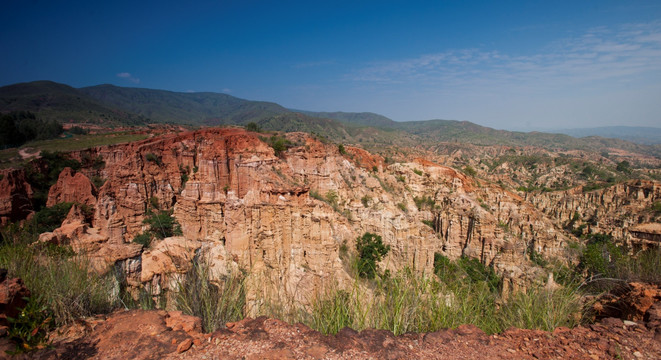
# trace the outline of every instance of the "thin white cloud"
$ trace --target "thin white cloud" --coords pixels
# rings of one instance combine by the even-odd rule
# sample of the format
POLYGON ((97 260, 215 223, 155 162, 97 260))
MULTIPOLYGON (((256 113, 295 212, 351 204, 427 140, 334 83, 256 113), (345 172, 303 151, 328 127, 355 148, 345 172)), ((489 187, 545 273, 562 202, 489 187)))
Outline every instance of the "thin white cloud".
POLYGON ((132 76, 131 73, 125 72, 121 72, 116 74, 117 77, 128 80, 129 81, 136 84, 140 83, 140 79, 132 76))
POLYGON ((601 81, 621 81, 636 77, 661 76, 661 22, 644 24, 632 24, 610 29, 605 27, 595 28, 578 37, 560 40, 548 45, 536 54, 523 56, 476 49, 463 49, 423 55, 413 58, 391 61, 384 61, 373 63, 347 76, 349 80, 385 85, 392 84, 409 84, 438 88, 459 90, 466 89, 473 90, 477 87, 513 87, 521 89, 539 88, 557 89, 569 86, 590 86, 601 81))
POLYGON ((228 94, 232 92, 232 90, 228 88, 224 88, 221 90, 223 93, 227 93, 228 94))

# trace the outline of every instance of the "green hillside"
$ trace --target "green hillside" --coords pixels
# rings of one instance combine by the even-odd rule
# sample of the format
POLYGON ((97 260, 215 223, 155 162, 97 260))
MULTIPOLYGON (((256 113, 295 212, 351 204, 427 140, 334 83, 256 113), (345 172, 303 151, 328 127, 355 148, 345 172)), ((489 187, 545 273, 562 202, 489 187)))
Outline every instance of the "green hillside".
POLYGON ((641 145, 621 140, 592 137, 578 139, 567 135, 535 132, 529 133, 498 130, 463 121, 436 120, 405 122, 396 122, 378 114, 366 113, 291 111, 275 103, 240 99, 226 94, 214 93, 184 93, 159 90, 101 85, 77 89, 69 86, 48 81, 39 81, 11 85, 0 88, 0 113, 8 113, 12 111, 30 111, 42 120, 56 120, 60 122, 85 122, 111 126, 123 124, 158 123, 168 123, 215 126, 220 125, 244 125, 250 122, 256 122, 263 130, 301 131, 319 134, 338 142, 361 144, 369 147, 383 145, 428 146, 444 142, 455 142, 481 145, 537 146, 550 150, 587 150, 605 153, 611 147, 661 157, 661 145, 641 145))
POLYGON ((293 111, 314 117, 332 119, 347 123, 364 126, 391 128, 396 127, 398 123, 382 115, 368 112, 355 113, 349 112, 318 112, 299 110, 291 110, 293 111))
POLYGON ((129 88, 110 85, 99 85, 78 89, 84 94, 104 104, 149 118, 151 122, 160 123, 171 123, 201 125, 243 124, 252 121, 256 121, 289 111, 276 103, 244 100, 225 94, 205 92, 195 93, 185 93, 139 88, 129 88))
POLYGON ((0 88, 0 113, 8 113, 14 111, 29 111, 44 120, 56 120, 62 123, 71 122, 93 123, 111 126, 125 124, 130 125, 143 124, 146 119, 135 114, 105 105, 70 86, 49 81, 37 81, 35 82, 14 84, 0 88))

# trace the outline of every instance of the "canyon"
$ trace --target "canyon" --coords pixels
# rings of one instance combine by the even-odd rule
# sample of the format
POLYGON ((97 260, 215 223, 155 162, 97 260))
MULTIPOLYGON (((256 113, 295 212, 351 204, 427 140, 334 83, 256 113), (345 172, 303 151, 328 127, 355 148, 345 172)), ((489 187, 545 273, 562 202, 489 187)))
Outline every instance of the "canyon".
MULTIPOLYGON (((380 264, 382 270, 398 271, 407 268, 421 274, 433 274, 435 253, 453 260, 466 255, 492 267, 503 280, 504 295, 546 282, 549 275, 531 260, 531 252, 567 263, 577 260, 568 251, 568 244, 580 241, 566 226, 579 213, 572 226, 586 225, 585 232, 604 232, 632 243, 645 236, 640 224, 655 224, 659 215, 647 210, 659 199, 661 188, 656 181, 631 181, 588 192, 578 187, 563 191, 528 193, 508 190, 498 184, 473 177, 418 156, 396 163, 357 147, 337 145, 313 134, 299 133, 267 135, 230 127, 166 134, 131 143, 97 147, 69 153, 70 157, 86 165, 93 158, 104 166, 85 166, 76 172, 66 167, 48 193, 47 205, 63 202, 75 202, 61 227, 40 236, 40 241, 70 245, 76 252, 85 254, 99 273, 120 269, 128 285, 135 290, 142 288, 154 296, 167 295, 176 285, 177 278, 189 269, 193 261, 209 261, 214 281, 221 281, 228 274, 240 270, 248 274, 247 308, 255 315, 267 301, 306 306, 312 296, 330 287, 347 288, 353 284, 348 257, 354 248, 356 239, 365 232, 379 234, 391 250, 380 264), (170 211, 181 228, 181 235, 154 241, 147 249, 131 240, 148 229, 144 221, 152 211, 170 211), (279 139, 288 145, 277 152, 268 142, 279 139), (92 177, 105 180, 98 189, 91 181, 92 177), (83 216, 82 207, 92 216, 83 216)), ((3 170, 0 215, 4 223, 27 216, 25 200, 32 195, 23 170, 3 170)))

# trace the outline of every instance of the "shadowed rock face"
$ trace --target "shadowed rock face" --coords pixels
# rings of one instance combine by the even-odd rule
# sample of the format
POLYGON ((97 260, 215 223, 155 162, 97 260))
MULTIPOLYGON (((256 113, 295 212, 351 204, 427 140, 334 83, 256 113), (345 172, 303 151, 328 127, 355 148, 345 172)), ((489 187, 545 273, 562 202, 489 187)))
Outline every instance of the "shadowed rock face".
MULTIPOLYGON (((393 271, 408 267, 418 272, 432 273, 435 252, 453 259, 464 255, 480 259, 505 277, 504 291, 515 291, 531 282, 545 280, 532 267, 527 255, 532 249, 546 257, 564 257, 563 250, 568 239, 560 225, 517 195, 491 184, 479 183, 454 169, 421 159, 386 166, 382 158, 360 149, 347 146, 343 155, 335 144, 326 144, 304 133, 284 134, 291 144, 280 156, 257 134, 238 129, 224 128, 168 135, 137 142, 85 150, 87 157, 104 159, 105 167, 100 171, 89 169, 73 174, 65 169, 51 191, 54 201, 72 200, 94 205, 93 226, 72 220, 44 241, 65 239, 76 249, 84 249, 99 271, 106 271, 114 265, 124 270, 130 285, 149 284, 155 294, 170 286, 172 274, 188 269, 184 263, 197 254, 208 256, 212 263, 212 276, 220 277, 235 268, 249 271, 248 307, 257 309, 261 296, 277 299, 292 298, 298 303, 306 303, 313 294, 328 285, 346 286, 352 282, 338 251, 343 244, 353 250, 356 238, 366 232, 378 233, 392 249, 380 266, 393 271), (183 237, 156 241, 150 250, 141 252, 132 239, 148 227, 142 222, 153 205, 163 210, 171 209, 183 232, 183 237), (97 193, 87 179, 94 175, 108 179, 97 193), (79 191, 69 191, 68 183, 79 191)), ((81 159, 82 151, 71 155, 81 159)))
POLYGON ((2 169, 0 172, 0 225, 4 225, 8 223, 25 219, 32 211, 32 205, 30 200, 32 196, 33 192, 31 187, 27 181, 24 170, 8 169, 2 169))
POLYGON ((77 173, 69 167, 63 169, 58 178, 57 183, 52 186, 49 191, 46 207, 50 207, 58 203, 65 202, 73 202, 90 206, 94 206, 96 202, 97 190, 87 176, 79 172, 77 173))

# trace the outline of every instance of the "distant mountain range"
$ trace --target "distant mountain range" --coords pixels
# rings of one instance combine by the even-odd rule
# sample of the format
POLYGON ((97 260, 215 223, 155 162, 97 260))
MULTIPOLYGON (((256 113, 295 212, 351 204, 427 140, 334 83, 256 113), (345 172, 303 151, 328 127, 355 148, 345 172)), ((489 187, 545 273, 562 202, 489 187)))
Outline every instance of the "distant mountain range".
POLYGON ((527 133, 492 129, 465 121, 438 120, 397 122, 375 113, 319 112, 287 109, 275 103, 241 99, 226 94, 206 92, 198 93, 185 93, 139 88, 131 88, 106 85, 78 88, 49 81, 37 81, 0 87, 0 112, 29 111, 46 120, 55 119, 61 122, 97 123, 109 126, 166 123, 194 125, 244 125, 253 121, 265 130, 302 131, 321 134, 337 141, 360 143, 380 143, 409 145, 444 142, 463 142, 481 145, 539 146, 549 149, 576 149, 597 150, 614 147, 661 156, 661 128, 613 127, 563 130, 561 134, 534 132, 527 133), (605 139, 605 137, 619 138, 624 140, 605 139), (656 144, 649 146, 631 143, 656 144), (579 139, 573 136, 591 136, 579 139))
POLYGON ((608 138, 614 138, 621 139, 642 144, 661 144, 661 128, 651 127, 612 126, 607 127, 582 128, 572 129, 565 129, 557 130, 553 131, 577 137, 598 136, 608 138))

